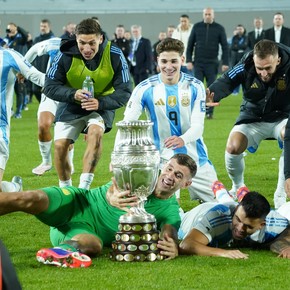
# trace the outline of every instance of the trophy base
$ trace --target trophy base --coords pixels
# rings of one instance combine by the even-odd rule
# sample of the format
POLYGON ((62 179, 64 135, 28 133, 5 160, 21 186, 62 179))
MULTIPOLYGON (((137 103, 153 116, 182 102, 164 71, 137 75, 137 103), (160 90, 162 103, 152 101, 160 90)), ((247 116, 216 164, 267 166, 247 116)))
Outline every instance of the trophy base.
POLYGON ((129 213, 122 215, 119 219, 119 223, 123 224, 126 223, 132 224, 132 223, 136 224, 137 223, 143 224, 150 223, 155 223, 156 221, 156 220, 155 216, 148 213, 144 211, 145 212, 137 213, 129 213))
POLYGON ((148 261, 156 261, 165 259, 159 252, 157 245, 159 238, 159 232, 157 228, 154 215, 147 215, 147 220, 141 219, 141 217, 137 215, 131 215, 130 218, 126 215, 121 216, 119 226, 118 225, 119 230, 115 236, 115 240, 112 244, 112 251, 110 254, 110 259, 113 261, 137 262, 148 261))

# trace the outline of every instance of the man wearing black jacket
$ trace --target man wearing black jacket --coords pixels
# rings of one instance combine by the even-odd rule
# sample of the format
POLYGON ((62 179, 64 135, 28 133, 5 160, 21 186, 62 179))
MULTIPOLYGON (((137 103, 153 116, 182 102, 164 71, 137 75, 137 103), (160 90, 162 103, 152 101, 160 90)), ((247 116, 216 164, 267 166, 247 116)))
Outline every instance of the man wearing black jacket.
MULTIPOLYGON (((244 185, 244 162, 243 153, 246 149, 253 154, 256 151, 261 141, 269 138, 278 140, 279 145, 283 145, 284 134, 286 125, 290 110, 290 50, 287 46, 268 40, 261 40, 255 45, 254 50, 244 56, 238 64, 224 74, 210 86, 207 92, 207 98, 217 102, 231 94, 235 87, 241 84, 243 89, 243 101, 240 107, 240 113, 232 130, 228 138, 225 155, 226 167, 228 174, 232 181, 233 186, 231 192, 235 192, 240 187, 244 185)), ((284 168, 284 156, 282 151, 279 163, 279 173, 278 184, 274 196, 275 209, 279 207, 286 202, 286 195, 284 187, 285 179, 283 174, 284 168)))
POLYGON ((93 180, 95 168, 99 160, 101 152, 103 133, 111 130, 115 114, 115 110, 125 105, 130 97, 131 87, 129 72, 127 63, 125 57, 119 48, 111 44, 111 42, 103 39, 102 30, 98 22, 93 19, 85 19, 78 24, 76 28, 76 37, 63 42, 60 47, 60 52, 55 58, 47 74, 43 93, 48 97, 59 102, 55 118, 56 123, 54 132, 55 148, 55 164, 58 174, 60 187, 72 185, 71 174, 71 169, 67 158, 69 145, 74 142, 82 132, 86 133, 87 146, 83 160, 83 172, 80 177, 80 182, 78 187, 88 189, 93 180), (94 83, 94 96, 90 96, 87 90, 82 89, 82 84, 86 76, 90 76, 94 83))
MULTIPOLYGON (((203 21, 196 23, 191 31, 188 42, 186 53, 186 57, 187 69, 192 71, 194 67, 194 76, 198 79, 203 82, 205 77, 207 83, 207 87, 215 81, 217 77, 219 65, 218 55, 219 51, 219 44, 222 48, 222 71, 227 71, 229 64, 228 56, 229 56, 227 39, 224 27, 214 21, 214 10, 211 8, 205 8, 203 11, 203 21), (194 59, 192 59, 193 52, 194 50, 194 59)), ((206 112, 206 117, 210 120, 213 116, 213 107, 207 107, 206 112)))
POLYGON ((254 30, 249 32, 248 35, 248 47, 251 51, 253 49, 255 44, 259 41, 265 38, 265 31, 263 28, 263 19, 260 17, 256 17, 254 20, 254 30))
POLYGON ((115 37, 116 38, 112 39, 112 43, 113 43, 121 49, 127 61, 129 67, 130 62, 129 60, 129 56, 131 48, 130 41, 125 38, 125 30, 124 25, 117 25, 116 29, 115 30, 115 37))
MULTIPOLYGON (((47 19, 43 19, 40 23, 40 35, 34 38, 33 44, 35 44, 40 42, 54 37, 54 35, 52 31, 51 30, 51 25, 49 20, 47 19)), ((47 55, 41 55, 43 56, 39 56, 34 60, 33 65, 40 71, 44 73, 45 73, 47 69, 47 65, 49 60, 49 56, 47 55)), ((42 88, 34 84, 32 86, 32 92, 35 96, 39 103, 41 100, 41 92, 42 88)))
POLYGON ((276 42, 281 43, 285 45, 290 46, 290 29, 284 26, 284 17, 282 13, 280 12, 276 12, 273 19, 273 27, 266 30, 265 33, 265 39, 268 39, 276 42))

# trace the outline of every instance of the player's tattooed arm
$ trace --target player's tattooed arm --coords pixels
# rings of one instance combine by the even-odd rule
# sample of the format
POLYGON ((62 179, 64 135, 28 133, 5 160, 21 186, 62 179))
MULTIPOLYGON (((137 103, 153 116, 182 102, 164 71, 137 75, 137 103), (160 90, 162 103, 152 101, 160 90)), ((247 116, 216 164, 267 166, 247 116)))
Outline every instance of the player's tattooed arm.
POLYGON ((270 248, 271 251, 278 254, 279 257, 286 258, 290 259, 290 226, 288 226, 275 240, 271 243, 270 248))

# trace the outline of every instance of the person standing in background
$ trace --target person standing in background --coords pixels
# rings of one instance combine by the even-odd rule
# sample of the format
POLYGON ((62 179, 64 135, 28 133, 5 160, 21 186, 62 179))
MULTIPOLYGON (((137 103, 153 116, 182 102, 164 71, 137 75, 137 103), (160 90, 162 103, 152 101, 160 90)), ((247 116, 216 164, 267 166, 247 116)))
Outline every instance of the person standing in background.
POLYGON ((124 37, 130 42, 130 46, 132 41, 131 35, 131 32, 126 30, 124 34, 124 37))
POLYGON ((168 38, 172 38, 173 32, 174 34, 175 26, 173 25, 169 25, 167 28, 167 36, 168 38))
MULTIPOLYGON (((34 38, 33 44, 35 44, 40 42, 51 38, 55 36, 51 30, 51 24, 49 20, 47 19, 43 19, 40 23, 40 35, 34 38)), ((49 59, 48 55, 37 56, 36 58, 33 62, 33 65, 40 71, 44 73, 46 72, 49 59)), ((36 86, 38 85, 33 84, 32 87, 32 92, 35 96, 39 103, 41 102, 41 93, 42 87, 36 86)))
POLYGON ((115 30, 115 38, 112 40, 112 44, 113 43, 121 49, 127 61, 129 67, 130 64, 129 57, 131 47, 130 46, 130 41, 125 38, 125 30, 124 25, 117 25, 116 29, 115 30))
POLYGON ((166 32, 162 31, 159 33, 158 40, 158 41, 154 43, 152 47, 153 61, 153 73, 156 74, 160 72, 160 69, 158 67, 157 57, 157 53, 156 49, 158 44, 167 37, 167 36, 166 32))
MULTIPOLYGON (((235 29, 235 34, 232 38, 230 46, 230 59, 231 67, 232 67, 238 63, 241 59, 247 50, 248 48, 248 41, 247 39, 246 30, 244 26, 240 24, 238 24, 235 29)), ((234 96, 235 94, 236 96, 239 92, 240 85, 233 91, 234 96)))
POLYGON ((7 44, 9 48, 11 48, 23 55, 26 53, 27 49, 26 44, 27 46, 28 36, 28 32, 19 26, 18 26, 14 23, 10 22, 7 26, 6 31, 6 36, 4 40, 7 44))
POLYGON ((236 65, 241 59, 246 51, 248 46, 246 31, 245 27, 241 24, 238 24, 235 29, 236 33, 232 38, 232 40, 230 46, 230 56, 231 62, 230 60, 231 66, 232 66, 236 65))
MULTIPOLYGON (((173 38, 177 39, 183 42, 185 48, 184 53, 184 58, 186 58, 186 54, 188 42, 189 37, 192 30, 193 26, 190 22, 189 16, 185 14, 184 14, 180 16, 180 23, 177 27, 173 32, 172 37, 173 38)), ((188 69, 186 65, 187 64, 182 64, 181 71, 185 73, 192 74, 194 74, 193 73, 192 69, 188 69)))
POLYGON ((142 81, 148 78, 150 73, 152 72, 152 49, 150 40, 142 36, 142 27, 139 25, 131 25, 131 32, 133 37, 132 46, 132 50, 130 55, 131 67, 131 72, 133 76, 135 85, 138 85, 142 81))
POLYGON ((268 39, 274 41, 278 43, 281 43, 285 45, 290 46, 290 29, 284 26, 283 27, 284 21, 284 17, 282 13, 281 12, 277 12, 274 16, 273 21, 274 26, 271 28, 266 30, 265 33, 265 39, 268 39))
MULTIPOLYGON (((229 59, 228 44, 225 30, 223 26, 214 21, 214 10, 211 8, 205 8, 203 11, 203 21, 196 23, 193 28, 189 37, 186 55, 187 68, 190 70, 194 70, 194 74, 196 78, 203 82, 205 77, 207 83, 207 87, 211 85, 216 80, 218 72, 219 64, 218 56, 219 52, 219 47, 221 44, 222 52, 222 66, 221 68, 224 73, 229 67, 229 59), (191 57, 194 51, 194 58, 191 57)), ((213 107, 206 107, 206 116, 209 120, 213 118, 213 107)))
POLYGON ((59 37, 63 39, 68 39, 72 37, 73 36, 75 31, 76 25, 75 23, 70 22, 64 27, 64 31, 63 34, 59 37))
MULTIPOLYGON (((23 55, 25 54, 27 50, 28 32, 19 26, 18 26, 14 23, 10 22, 7 26, 6 32, 7 34, 4 40, 7 43, 8 47, 13 49, 23 55)), ((14 87, 15 92, 16 96, 16 110, 14 116, 17 120, 18 119, 22 118, 21 112, 23 108, 25 96, 27 91, 26 90, 26 85, 25 81, 21 81, 21 82, 16 81, 14 87)))
POLYGON ((254 25, 255 29, 252 31, 248 33, 248 47, 251 51, 252 50, 254 49, 254 45, 259 41, 265 38, 265 32, 263 28, 263 21, 261 17, 256 17, 254 20, 254 25))

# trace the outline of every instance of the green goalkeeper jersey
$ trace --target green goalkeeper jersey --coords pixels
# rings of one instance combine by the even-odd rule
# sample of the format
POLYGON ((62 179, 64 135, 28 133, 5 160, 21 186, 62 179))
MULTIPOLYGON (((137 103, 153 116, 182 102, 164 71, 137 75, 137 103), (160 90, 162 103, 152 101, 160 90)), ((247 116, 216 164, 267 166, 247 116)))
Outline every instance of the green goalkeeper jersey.
MULTIPOLYGON (((100 238, 104 246, 110 246, 118 229, 119 220, 120 216, 126 213, 126 212, 110 205, 106 198, 106 193, 112 183, 110 182, 105 185, 89 190, 73 187, 67 187, 63 188, 55 187, 44 188, 43 191, 45 191, 49 199, 49 208, 36 217, 47 225, 51 226, 51 240, 53 245, 56 246, 62 242, 69 239, 78 234, 84 233, 93 234, 100 238)), ((159 199, 152 194, 148 198, 145 204, 145 208, 147 212, 155 216, 157 223, 157 228, 160 230, 164 224, 170 224, 178 230, 180 225, 179 206, 174 195, 168 199, 159 199)))

